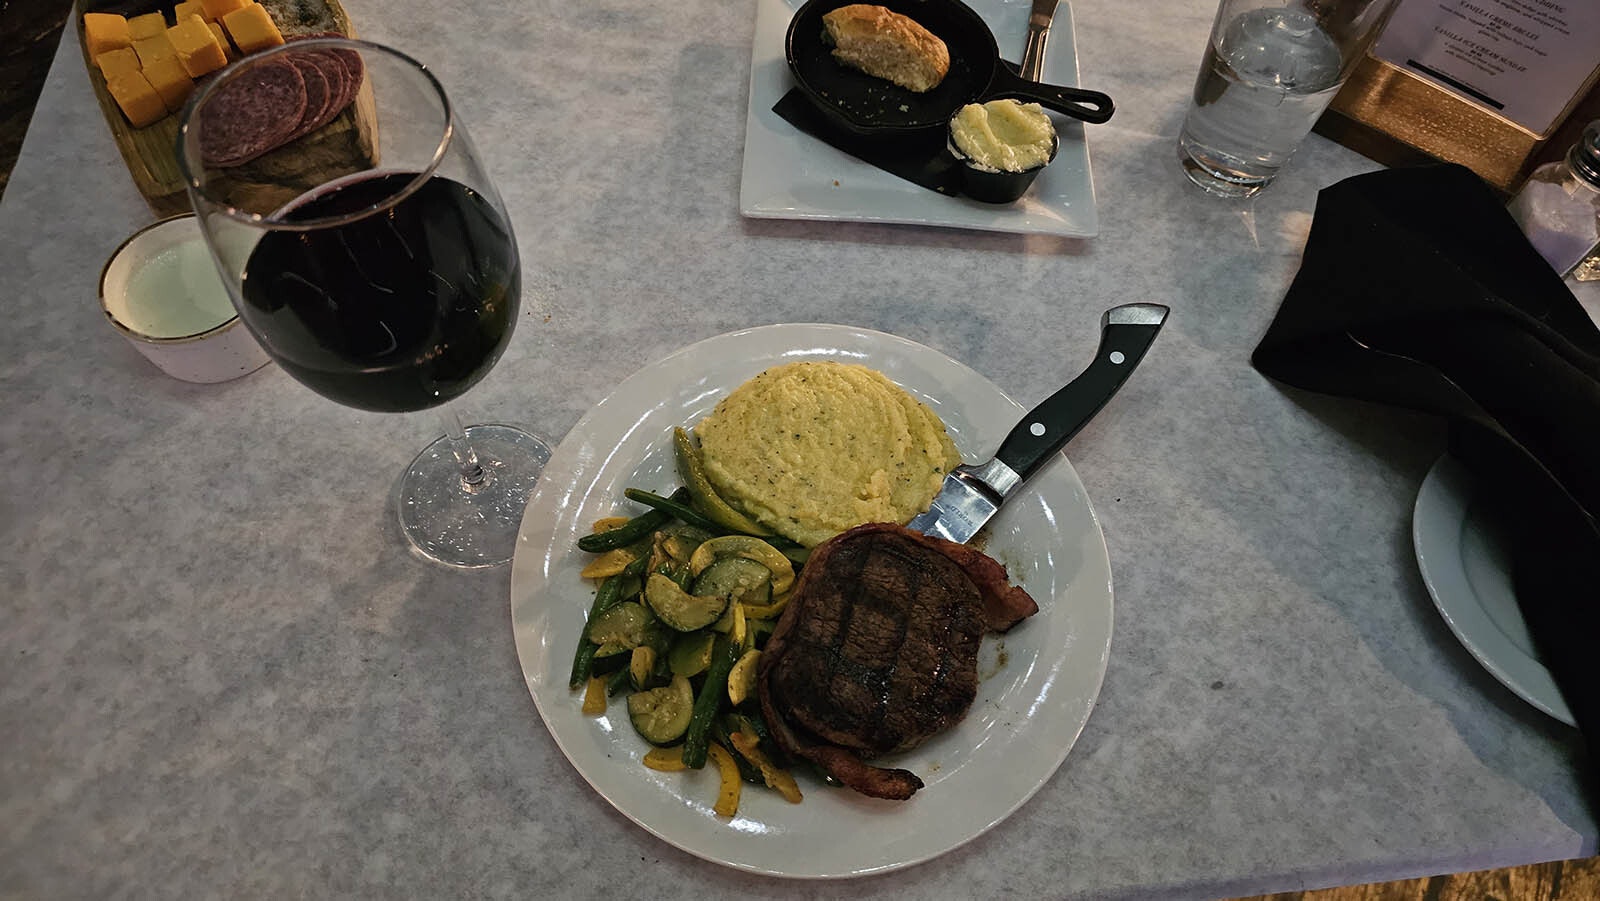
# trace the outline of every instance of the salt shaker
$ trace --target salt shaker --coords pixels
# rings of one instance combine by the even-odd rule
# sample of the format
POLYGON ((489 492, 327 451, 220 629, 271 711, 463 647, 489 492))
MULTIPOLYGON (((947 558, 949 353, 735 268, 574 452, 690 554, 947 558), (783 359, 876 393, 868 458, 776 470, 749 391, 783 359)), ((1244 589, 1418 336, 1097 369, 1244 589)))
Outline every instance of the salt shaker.
POLYGON ((1582 281, 1600 280, 1600 119, 1587 126, 1564 160, 1547 163, 1535 169, 1507 207, 1533 245, 1560 275, 1582 281))

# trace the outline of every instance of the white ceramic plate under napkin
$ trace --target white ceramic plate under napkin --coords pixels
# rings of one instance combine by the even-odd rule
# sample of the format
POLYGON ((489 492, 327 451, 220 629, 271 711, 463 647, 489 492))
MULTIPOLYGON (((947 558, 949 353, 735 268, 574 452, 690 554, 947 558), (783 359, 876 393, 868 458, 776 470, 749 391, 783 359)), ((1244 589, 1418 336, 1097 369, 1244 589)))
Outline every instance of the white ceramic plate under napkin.
POLYGON ((1534 707, 1572 726, 1574 719, 1550 673, 1539 660, 1513 590, 1508 552, 1499 527, 1489 517, 1484 505, 1475 503, 1471 474, 1448 454, 1437 461, 1423 482, 1414 508, 1413 535, 1420 571, 1438 610, 1461 643, 1491 674, 1534 707))

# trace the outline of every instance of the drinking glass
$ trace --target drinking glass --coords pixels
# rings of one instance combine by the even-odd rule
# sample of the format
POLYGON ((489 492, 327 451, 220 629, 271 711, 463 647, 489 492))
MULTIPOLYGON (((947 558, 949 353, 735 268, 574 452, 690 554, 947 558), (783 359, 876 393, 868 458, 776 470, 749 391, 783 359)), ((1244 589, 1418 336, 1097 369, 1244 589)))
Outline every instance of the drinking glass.
POLYGON ((1186 176, 1205 190, 1222 196, 1245 197, 1256 194, 1272 182, 1352 72, 1395 4, 1390 0, 1221 0, 1178 142, 1179 158, 1186 176))
MULTIPOLYGON (((179 162, 202 232, 241 319, 275 362, 303 385, 340 404, 371 411, 404 412, 439 407, 464 393, 489 371, 509 343, 521 303, 518 247, 501 199, 441 85, 427 68, 397 50, 358 40, 318 36, 250 54, 208 80, 187 103, 178 138, 179 162)), ((416 457, 397 486, 400 529, 419 552, 441 563, 465 567, 491 566, 509 561, 524 503, 549 453, 544 441, 505 424, 462 428, 454 413, 446 413, 445 435, 416 457)))

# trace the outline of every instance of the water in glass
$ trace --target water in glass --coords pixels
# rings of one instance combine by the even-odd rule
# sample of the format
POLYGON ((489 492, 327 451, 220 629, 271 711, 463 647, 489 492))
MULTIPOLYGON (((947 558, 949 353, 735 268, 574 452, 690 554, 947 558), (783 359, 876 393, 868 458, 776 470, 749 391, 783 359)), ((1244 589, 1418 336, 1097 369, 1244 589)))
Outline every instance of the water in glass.
POLYGON ((1287 9, 1253 9, 1234 17, 1212 37, 1195 86, 1195 101, 1186 118, 1180 138, 1180 155, 1189 178, 1212 192, 1243 197, 1258 192, 1274 178, 1336 93, 1341 81, 1341 53, 1333 39, 1305 12, 1287 9))

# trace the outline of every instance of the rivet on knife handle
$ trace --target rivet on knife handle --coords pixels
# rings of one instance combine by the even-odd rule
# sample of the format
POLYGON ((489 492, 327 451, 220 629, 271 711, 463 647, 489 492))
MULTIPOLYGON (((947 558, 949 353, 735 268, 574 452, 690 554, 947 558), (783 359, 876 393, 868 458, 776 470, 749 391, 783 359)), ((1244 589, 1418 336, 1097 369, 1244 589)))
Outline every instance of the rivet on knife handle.
POLYGON ((1094 360, 1078 377, 1029 412, 1005 439, 995 457, 1015 471, 1024 480, 1066 444, 1113 396, 1148 350, 1169 312, 1169 307, 1150 303, 1134 303, 1113 308, 1102 315, 1102 336, 1094 360))

